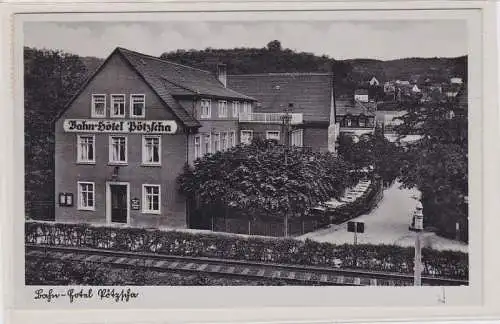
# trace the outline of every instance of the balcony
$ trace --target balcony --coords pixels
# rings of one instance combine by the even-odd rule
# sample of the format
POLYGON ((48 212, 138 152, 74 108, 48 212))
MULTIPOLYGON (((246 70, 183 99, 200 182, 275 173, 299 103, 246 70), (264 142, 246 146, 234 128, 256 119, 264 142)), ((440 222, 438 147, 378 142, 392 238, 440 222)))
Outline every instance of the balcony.
MULTIPOLYGON (((239 118, 239 122, 261 123, 272 124, 282 124, 282 117, 285 113, 240 113, 239 118)), ((294 125, 303 123, 303 117, 302 113, 290 113, 291 117, 291 124, 294 125)))

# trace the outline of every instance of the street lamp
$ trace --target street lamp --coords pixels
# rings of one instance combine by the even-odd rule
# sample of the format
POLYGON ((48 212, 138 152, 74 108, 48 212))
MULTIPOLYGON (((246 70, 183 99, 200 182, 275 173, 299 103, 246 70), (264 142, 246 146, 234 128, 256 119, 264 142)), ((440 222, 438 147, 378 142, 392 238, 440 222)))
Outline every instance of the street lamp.
POLYGON ((421 243, 421 234, 423 230, 423 213, 422 211, 423 207, 420 201, 417 204, 416 209, 414 213, 414 228, 417 233, 415 243, 415 251, 414 274, 414 286, 421 286, 421 276, 423 268, 422 262, 421 243))

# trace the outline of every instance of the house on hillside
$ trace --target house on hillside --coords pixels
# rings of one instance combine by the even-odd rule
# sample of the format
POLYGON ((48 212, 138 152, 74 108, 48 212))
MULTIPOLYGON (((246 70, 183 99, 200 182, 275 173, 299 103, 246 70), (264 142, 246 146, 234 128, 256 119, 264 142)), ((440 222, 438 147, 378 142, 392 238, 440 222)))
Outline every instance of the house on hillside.
POLYGON ((353 100, 337 100, 336 105, 336 119, 341 127, 338 133, 357 137, 367 134, 373 134, 375 129, 375 122, 376 104, 368 102, 368 103, 359 101, 355 99, 353 100))
POLYGON ((256 101, 253 97, 233 90, 227 86, 227 74, 224 65, 219 65, 215 73, 186 66, 121 48, 116 48, 81 88, 57 118, 55 122, 55 190, 57 199, 54 220, 83 223, 122 224, 134 226, 184 228, 188 226, 186 200, 178 192, 176 181, 184 166, 205 154, 227 149, 240 143, 239 110, 251 114, 256 101))
POLYGON ((365 102, 369 102, 369 93, 367 89, 356 89, 354 93, 354 98, 356 101, 365 102))
POLYGON ((419 88, 417 84, 414 84, 411 89, 412 92, 415 93, 421 93, 421 89, 419 88))
POLYGON ((463 83, 463 79, 459 77, 452 77, 450 80, 450 84, 462 85, 463 83))
POLYGON ((379 80, 374 76, 370 79, 369 83, 371 87, 372 86, 379 86, 380 84, 379 80))
POLYGON ((235 90, 246 94, 257 100, 254 111, 250 114, 240 114, 239 119, 240 134, 249 134, 246 136, 275 139, 284 144, 286 130, 282 120, 286 110, 291 116, 288 141, 291 145, 311 148, 316 151, 334 151, 337 137, 339 131, 335 119, 335 109, 333 75, 329 73, 262 73, 264 74, 228 75, 228 86, 235 90))

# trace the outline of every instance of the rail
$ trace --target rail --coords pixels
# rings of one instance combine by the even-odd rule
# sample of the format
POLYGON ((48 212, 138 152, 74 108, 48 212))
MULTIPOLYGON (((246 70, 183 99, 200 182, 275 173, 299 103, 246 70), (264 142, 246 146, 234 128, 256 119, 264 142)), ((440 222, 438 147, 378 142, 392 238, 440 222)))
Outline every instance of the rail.
MULTIPOLYGON (((80 261, 109 264, 116 267, 152 270, 156 271, 193 272, 198 273, 202 272, 222 275, 230 277, 263 278, 272 278, 294 283, 316 283, 324 285, 364 286, 374 285, 381 286, 408 286, 413 285, 413 276, 405 274, 392 273, 311 266, 277 264, 262 262, 185 256, 163 255, 141 252, 125 252, 102 249, 79 248, 32 244, 25 244, 26 258, 38 258, 55 260, 80 261)), ((432 286, 453 286, 468 285, 468 281, 449 278, 423 276, 421 285, 432 286)))
MULTIPOLYGON (((239 122, 267 123, 272 124, 280 124, 284 121, 282 119, 285 114, 283 113, 240 113, 239 118, 239 122)), ((303 123, 303 117, 302 113, 290 113, 291 118, 290 122, 292 125, 299 124, 303 123)))

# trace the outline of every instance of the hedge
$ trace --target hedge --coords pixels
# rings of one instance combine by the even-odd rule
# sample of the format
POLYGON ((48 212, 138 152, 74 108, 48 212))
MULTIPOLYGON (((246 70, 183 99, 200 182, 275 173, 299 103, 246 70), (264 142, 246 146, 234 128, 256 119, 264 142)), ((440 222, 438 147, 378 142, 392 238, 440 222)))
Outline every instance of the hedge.
MULTIPOLYGON (((156 229, 125 228, 97 226, 93 225, 39 222, 26 222, 25 231, 25 242, 32 244, 45 244, 59 246, 96 248, 112 250, 145 252, 172 255, 221 258, 287 264, 311 265, 350 269, 358 269, 393 272, 409 274, 413 273, 414 249, 390 245, 337 245, 307 240, 303 241, 294 239, 232 236, 208 233, 192 233, 177 231, 164 231, 156 229)), ((423 256, 424 275, 463 279, 468 279, 468 254, 454 251, 440 251, 424 248, 422 252, 423 256)))

